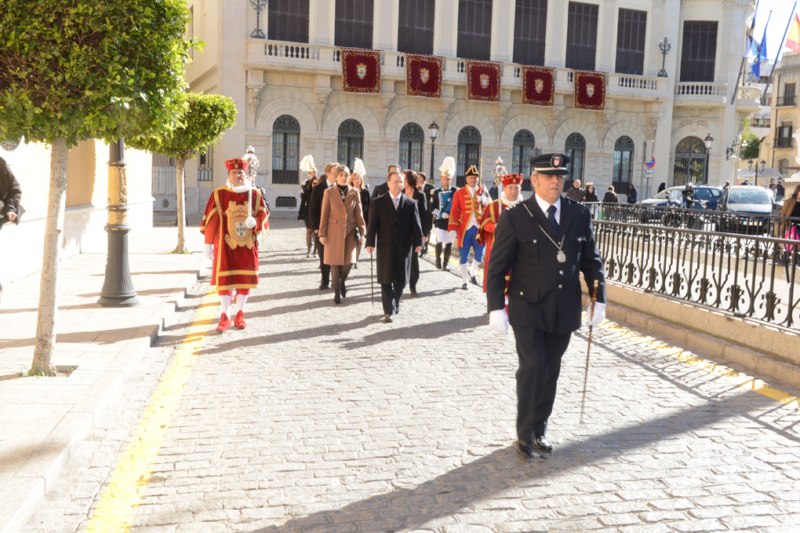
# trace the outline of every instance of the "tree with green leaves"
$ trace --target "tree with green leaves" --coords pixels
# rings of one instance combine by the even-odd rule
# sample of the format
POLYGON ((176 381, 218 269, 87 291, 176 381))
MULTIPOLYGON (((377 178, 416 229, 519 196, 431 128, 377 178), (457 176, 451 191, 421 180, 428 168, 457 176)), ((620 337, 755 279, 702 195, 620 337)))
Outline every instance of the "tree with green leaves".
POLYGON ((103 2, 95 0, 3 0, 0 26, 0 139, 24 139, 51 144, 51 166, 36 340, 31 374, 53 375, 52 354, 55 347, 56 304, 59 257, 64 219, 68 149, 83 139, 103 139, 110 142, 126 136, 171 129, 177 125, 185 100, 184 68, 192 42, 184 39, 189 10, 184 0, 128 0, 124 2, 103 2))
POLYGON ((742 136, 741 147, 741 160, 757 159, 759 158, 760 148, 760 141, 757 135, 749 131, 745 131, 742 136))
POLYGON ((133 147, 163 154, 176 160, 177 221, 178 229, 178 241, 174 253, 187 253, 185 241, 185 217, 184 172, 186 162, 198 154, 205 154, 210 145, 214 144, 222 134, 234 125, 237 112, 236 106, 231 98, 220 95, 197 93, 188 93, 186 96, 188 104, 181 118, 181 125, 171 131, 161 134, 148 134, 128 139, 128 144, 133 147))

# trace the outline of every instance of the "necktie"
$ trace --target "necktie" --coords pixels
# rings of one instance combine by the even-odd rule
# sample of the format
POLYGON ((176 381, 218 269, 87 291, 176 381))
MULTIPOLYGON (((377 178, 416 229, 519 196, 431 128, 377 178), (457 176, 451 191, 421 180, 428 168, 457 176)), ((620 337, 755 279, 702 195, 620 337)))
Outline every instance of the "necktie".
POLYGON ((393 197, 393 201, 395 209, 397 210, 398 208, 399 200, 399 196, 397 197, 393 197))
POLYGON ((552 229, 555 234, 558 234, 559 225, 556 219, 555 215, 557 210, 556 206, 552 205, 548 208, 548 220, 552 229))

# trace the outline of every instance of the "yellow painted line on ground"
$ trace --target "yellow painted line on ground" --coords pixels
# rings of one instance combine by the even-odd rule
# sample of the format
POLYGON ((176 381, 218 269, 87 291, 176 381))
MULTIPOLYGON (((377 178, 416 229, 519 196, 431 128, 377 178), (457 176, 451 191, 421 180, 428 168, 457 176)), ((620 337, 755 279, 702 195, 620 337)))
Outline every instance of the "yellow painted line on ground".
POLYGON ((166 432, 182 397, 182 392, 197 359, 196 354, 210 331, 208 321, 214 322, 218 308, 214 305, 206 305, 216 300, 216 293, 209 293, 202 300, 193 320, 146 407, 137 427, 107 485, 91 516, 86 531, 91 532, 118 532, 131 530, 135 515, 135 511, 152 474, 152 466, 157 458, 166 432))
MULTIPOLYGON (((671 355, 676 359, 689 366, 700 369, 712 374, 730 379, 736 383, 737 387, 751 391, 786 405, 794 404, 800 409, 800 399, 796 396, 774 388, 768 385, 762 380, 748 375, 721 364, 700 357, 693 353, 654 339, 650 343, 657 349, 673 352, 671 355)), ((645 339, 649 338, 618 324, 611 322, 605 322, 604 327, 617 331, 627 337, 635 339, 645 339)))

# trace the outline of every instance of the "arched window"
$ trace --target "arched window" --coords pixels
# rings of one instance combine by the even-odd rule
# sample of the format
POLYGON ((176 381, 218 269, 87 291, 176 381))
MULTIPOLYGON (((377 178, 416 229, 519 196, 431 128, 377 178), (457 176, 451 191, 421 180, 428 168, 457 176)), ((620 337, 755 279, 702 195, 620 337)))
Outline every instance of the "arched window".
POLYGON ((612 180, 615 190, 618 194, 627 194, 628 185, 630 184, 632 175, 632 167, 634 148, 634 142, 629 136, 623 136, 617 139, 614 149, 612 173, 612 180))
POLYGON ((585 152, 586 148, 586 142, 584 137, 579 133, 572 132, 567 138, 565 144, 565 153, 570 157, 569 171, 564 185, 566 191, 572 186, 572 181, 579 179, 583 181, 585 152))
POLYGON ((416 123, 408 123, 400 130, 400 139, 399 164, 402 169, 411 169, 417 171, 422 171, 422 157, 423 145, 425 138, 425 134, 422 128, 416 123))
POLYGON ((338 131, 337 156, 337 162, 347 165, 352 171, 355 157, 363 158, 363 145, 364 131, 362 125, 356 120, 352 119, 348 119, 340 124, 338 131))
POLYGON ((675 154, 673 180, 673 185, 684 185, 690 182, 696 184, 705 184, 706 175, 705 168, 707 156, 705 145, 703 140, 697 137, 686 137, 679 142, 676 147, 675 154))
POLYGON ((534 154, 535 148, 535 139, 533 134, 528 130, 520 130, 515 135, 513 139, 512 162, 511 173, 521 173, 524 177, 522 185, 522 190, 532 190, 530 181, 531 167, 531 158, 534 154))
POLYGON ((475 165, 479 169, 480 165, 481 134, 475 127, 467 126, 460 131, 458 137, 458 144, 456 180, 456 185, 460 187, 464 186, 466 182, 465 177, 466 171, 471 165, 475 165))
POLYGON ((273 125, 272 148, 272 184, 295 184, 299 182, 298 158, 300 127, 299 122, 293 117, 289 115, 283 115, 276 119, 273 125))

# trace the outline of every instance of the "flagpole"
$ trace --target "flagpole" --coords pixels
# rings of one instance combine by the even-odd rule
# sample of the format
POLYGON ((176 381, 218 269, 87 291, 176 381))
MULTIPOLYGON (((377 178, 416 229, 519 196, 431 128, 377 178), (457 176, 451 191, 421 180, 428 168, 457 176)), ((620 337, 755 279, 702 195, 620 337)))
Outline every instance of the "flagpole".
POLYGON ((730 104, 733 105, 735 101, 738 90, 739 82, 742 77, 746 61, 748 50, 750 46, 750 42, 752 38, 752 34, 754 30, 758 7, 761 0, 757 0, 749 33, 750 37, 745 39, 745 49, 743 53, 739 71, 737 77, 733 90, 733 94, 730 100, 730 104))
POLYGON ((795 11, 797 5, 797 1, 795 1, 787 24, 779 47, 778 47, 770 74, 761 97, 761 104, 766 106, 765 101, 766 95, 776 67, 778 59, 785 45, 786 36, 787 36, 789 28, 794 19, 795 11))

